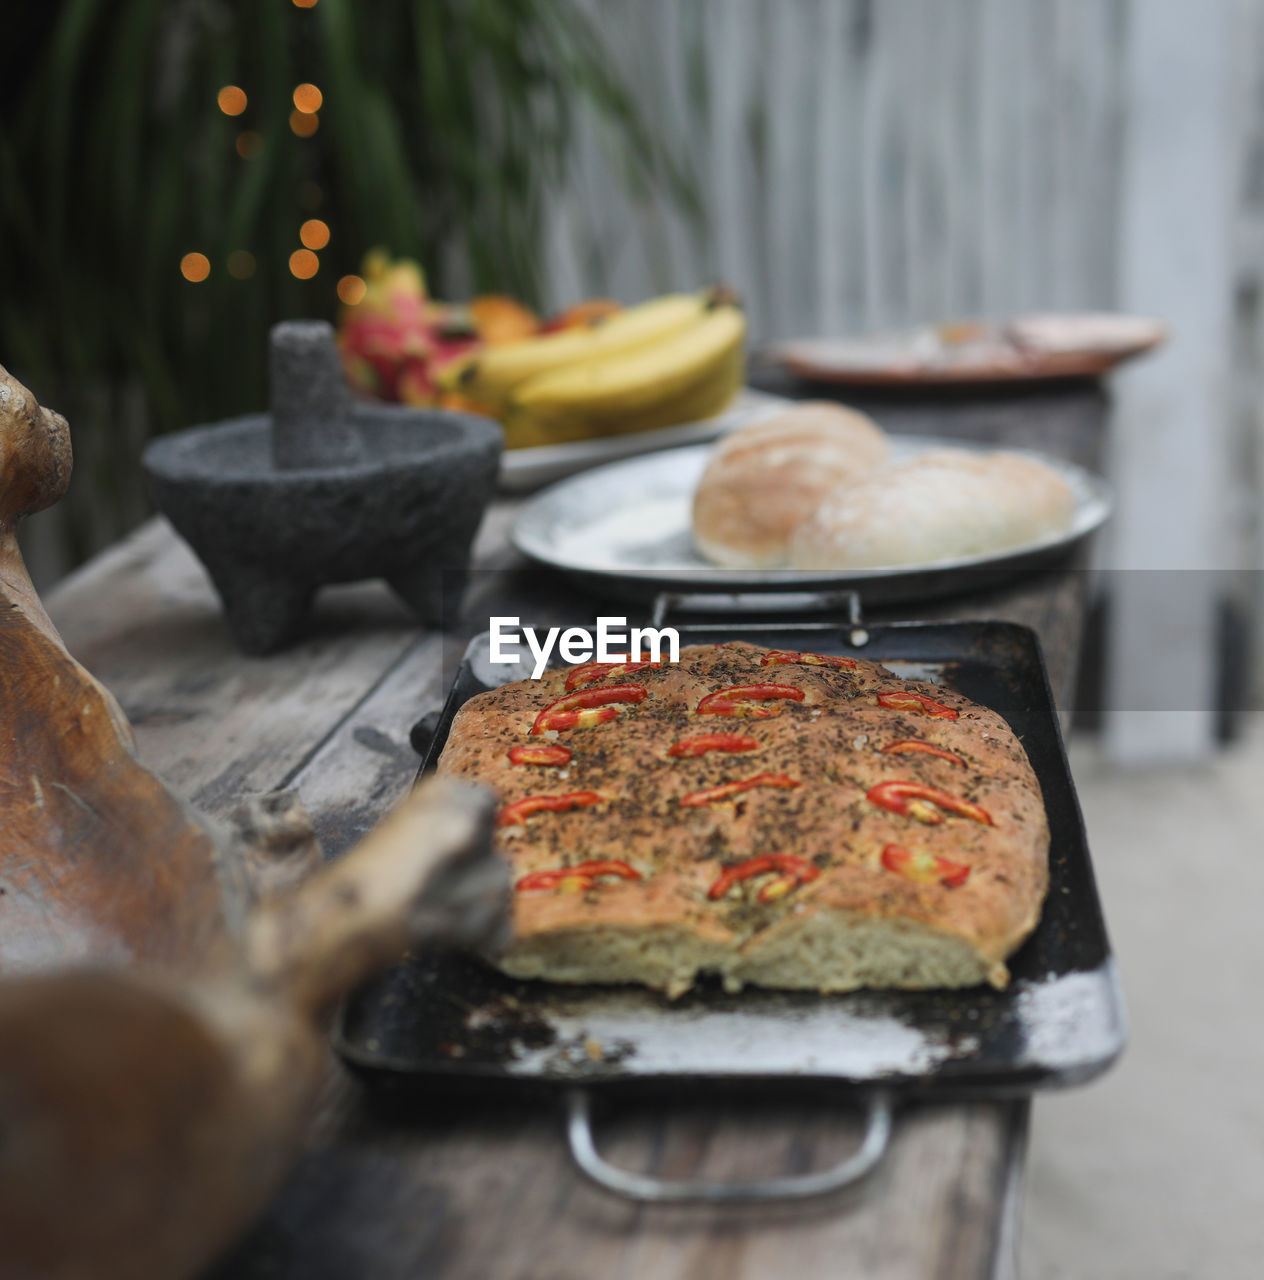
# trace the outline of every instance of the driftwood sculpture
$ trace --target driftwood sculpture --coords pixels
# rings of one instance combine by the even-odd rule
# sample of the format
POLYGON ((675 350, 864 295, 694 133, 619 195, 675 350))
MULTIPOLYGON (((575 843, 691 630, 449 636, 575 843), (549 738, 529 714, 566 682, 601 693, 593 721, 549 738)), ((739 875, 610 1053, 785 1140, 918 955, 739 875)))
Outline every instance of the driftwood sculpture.
POLYGON ((235 835, 206 826, 134 757, 131 730, 113 698, 67 654, 31 586, 17 547, 16 523, 62 496, 72 465, 67 424, 0 369, 0 1274, 7 1280, 166 1280, 193 1275, 262 1206, 299 1142, 326 1064, 319 1014, 370 972, 418 940, 492 944, 505 927, 506 873, 490 852, 491 800, 481 791, 435 781, 418 789, 348 857, 288 886, 315 845, 295 804, 274 798, 248 807, 235 835), (279 867, 272 891, 261 896, 247 869, 252 860, 279 867))

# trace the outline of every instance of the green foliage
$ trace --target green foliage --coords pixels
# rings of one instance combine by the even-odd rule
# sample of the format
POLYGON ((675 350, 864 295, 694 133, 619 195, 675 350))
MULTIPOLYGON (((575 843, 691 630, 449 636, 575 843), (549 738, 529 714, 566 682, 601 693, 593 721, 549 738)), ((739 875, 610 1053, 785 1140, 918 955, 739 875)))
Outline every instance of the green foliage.
POLYGON ((538 300, 543 205, 566 171, 578 111, 595 112, 620 140, 620 167, 632 198, 656 187, 689 204, 690 187, 661 145, 650 137, 578 0, 321 0, 310 10, 277 0, 67 0, 45 48, 35 53, 17 120, 0 138, 0 361, 84 423, 76 391, 140 381, 152 429, 161 430, 257 408, 266 400, 266 333, 283 317, 335 315, 337 282, 374 244, 422 261, 439 296, 459 282, 538 300), (303 221, 314 216, 327 222, 333 234, 313 280, 297 280, 287 268, 303 221), (293 88, 314 82, 325 95, 314 136, 301 138, 290 129, 293 88), (249 97, 245 114, 229 118, 215 104, 225 84, 240 85, 249 97), (212 270, 203 284, 183 280, 178 264, 190 250, 206 254, 212 270), (241 249, 253 255, 257 269, 247 280, 230 276, 227 258, 241 249), (241 134, 258 135, 253 156, 238 154, 241 134))

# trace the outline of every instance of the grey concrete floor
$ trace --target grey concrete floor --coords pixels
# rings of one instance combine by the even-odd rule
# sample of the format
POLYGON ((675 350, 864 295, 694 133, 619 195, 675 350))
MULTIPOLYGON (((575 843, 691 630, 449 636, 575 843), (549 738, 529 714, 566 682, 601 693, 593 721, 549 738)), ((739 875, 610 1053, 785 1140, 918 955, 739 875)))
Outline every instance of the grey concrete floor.
POLYGON ((1256 1280, 1264 1275, 1264 876, 1264 714, 1255 714, 1242 741, 1204 767, 1131 774, 1109 770, 1091 742, 1073 742, 1071 756, 1113 944, 1121 968, 1131 1027, 1129 1048, 1111 1074, 1079 1091, 1041 1095, 1035 1104, 1020 1252, 1020 1280, 1256 1280))

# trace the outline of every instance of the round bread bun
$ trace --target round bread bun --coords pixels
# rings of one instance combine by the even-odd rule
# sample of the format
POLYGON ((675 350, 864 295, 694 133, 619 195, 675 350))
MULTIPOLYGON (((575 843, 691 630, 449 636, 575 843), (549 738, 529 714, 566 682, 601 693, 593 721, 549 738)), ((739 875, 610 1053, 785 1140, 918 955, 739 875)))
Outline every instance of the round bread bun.
POLYGON ((1001 452, 986 454, 949 449, 933 451, 838 486, 823 499, 815 513, 793 533, 790 550, 791 567, 810 570, 884 567, 935 562, 997 552, 1064 531, 1070 525, 1075 499, 1064 479, 1043 463, 1020 454, 1001 452))
POLYGON ((863 414, 831 402, 803 402, 765 421, 733 431, 718 442, 696 491, 693 506, 693 537, 700 553, 715 564, 729 568, 759 569, 785 566, 791 532, 815 511, 823 497, 840 484, 887 461, 888 443, 882 430, 863 414))

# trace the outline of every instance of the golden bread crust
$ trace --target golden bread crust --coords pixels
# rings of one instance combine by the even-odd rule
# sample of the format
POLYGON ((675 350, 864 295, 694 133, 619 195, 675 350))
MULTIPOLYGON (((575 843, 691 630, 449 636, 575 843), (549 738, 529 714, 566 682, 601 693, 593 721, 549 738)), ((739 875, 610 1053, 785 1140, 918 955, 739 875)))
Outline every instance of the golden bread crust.
POLYGON ((941 449, 880 468, 843 483, 826 493, 811 515, 796 526, 789 539, 788 563, 799 570, 874 568, 989 555, 1063 532, 1074 518, 1075 498, 1066 481, 1046 464, 1018 453, 999 452, 984 454, 958 449, 941 449))
POLYGON ((766 660, 768 650, 741 643, 684 648, 679 663, 600 678, 577 687, 643 686, 644 700, 620 704, 618 717, 589 727, 531 734, 539 712, 564 694, 570 667, 480 694, 460 708, 438 770, 483 783, 507 806, 526 797, 596 793, 581 808, 536 812, 498 831, 516 879, 588 862, 622 862, 635 880, 609 873, 515 893, 515 943, 497 962, 510 974, 564 981, 636 981, 678 995, 704 971, 719 972, 727 982, 839 991, 858 986, 956 986, 1008 980, 1004 960, 1034 928, 1046 890, 1049 834, 1039 784, 1021 745, 1002 717, 947 688, 900 679, 873 662, 846 668, 766 660), (768 717, 699 713, 698 703, 718 689, 768 683, 791 688, 804 696, 752 704, 776 712, 768 717), (873 787, 895 781, 931 788, 965 805, 964 812, 925 803, 900 813, 901 796, 874 801, 873 787), (755 740, 756 750, 670 756, 672 744, 695 735, 728 733, 755 740), (721 875, 774 852, 811 869, 800 877, 767 867, 713 896, 721 875), (512 748, 543 745, 564 745, 573 755, 563 767, 510 763, 512 748), (708 801, 694 793, 762 775, 781 780, 708 801), (956 719, 883 704, 879 697, 906 700, 910 692, 956 714, 956 719), (881 749, 908 740, 922 745, 895 755, 881 749))
POLYGON ((769 419, 728 433, 717 443, 695 493, 692 520, 695 543, 706 558, 728 568, 768 568, 786 565, 790 537, 834 488, 885 463, 890 452, 884 432, 864 414, 830 402, 802 402, 769 419))

